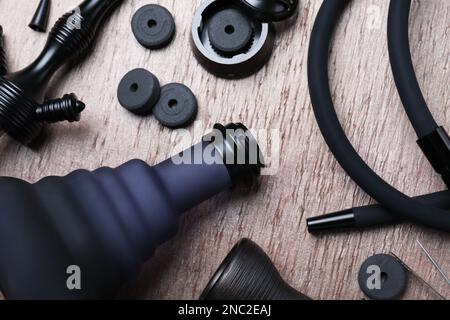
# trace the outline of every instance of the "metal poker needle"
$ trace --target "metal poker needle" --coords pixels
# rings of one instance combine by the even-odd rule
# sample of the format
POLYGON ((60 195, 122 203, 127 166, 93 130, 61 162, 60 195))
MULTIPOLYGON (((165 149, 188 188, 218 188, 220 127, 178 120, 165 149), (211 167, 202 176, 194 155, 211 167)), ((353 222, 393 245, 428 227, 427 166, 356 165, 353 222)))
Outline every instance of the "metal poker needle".
POLYGON ((426 248, 425 248, 419 240, 416 240, 417 243, 430 261, 438 271, 447 283, 448 284, 450 285, 450 282, 447 276, 442 269, 438 264, 433 258, 426 248))

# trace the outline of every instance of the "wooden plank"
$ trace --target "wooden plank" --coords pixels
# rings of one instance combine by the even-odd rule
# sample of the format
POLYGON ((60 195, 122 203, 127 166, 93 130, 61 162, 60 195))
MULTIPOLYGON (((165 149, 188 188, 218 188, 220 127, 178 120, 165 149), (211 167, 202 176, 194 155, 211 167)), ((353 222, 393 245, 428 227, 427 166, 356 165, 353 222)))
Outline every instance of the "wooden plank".
MULTIPOLYGON (((216 122, 240 121, 255 129, 280 130, 279 170, 276 175, 263 177, 258 190, 247 196, 232 193, 220 195, 184 216, 178 236, 161 248, 124 295, 130 297, 153 299, 195 299, 232 246, 242 237, 250 237, 267 250, 285 278, 295 287, 316 299, 362 299, 356 278, 360 264, 371 254, 393 251, 421 276, 449 299, 449 288, 415 245, 416 239, 421 239, 446 271, 450 270, 449 236, 422 227, 407 225, 365 231, 313 237, 306 232, 305 218, 368 203, 370 199, 346 175, 329 152, 315 122, 308 92, 306 69, 309 36, 321 1, 303 0, 297 23, 279 33, 274 54, 266 68, 248 79, 232 81, 218 79, 204 71, 195 60, 189 46, 191 19, 201 0, 187 1, 161 0, 155 1, 173 11, 177 25, 177 35, 172 45, 162 51, 149 51, 138 45, 131 32, 130 21, 134 12, 149 1, 133 0, 123 5, 105 26, 92 53, 85 62, 70 72, 62 71, 52 85, 49 94, 54 97, 73 91, 88 105, 81 123, 75 125, 61 124, 51 128, 49 141, 38 151, 33 151, 8 140, 1 144, 0 176, 13 176, 33 182, 47 175, 64 175, 77 168, 95 169, 99 166, 116 166, 132 158, 140 158, 155 164, 169 156, 174 146, 172 131, 161 127, 153 117, 139 118, 125 112, 116 101, 116 89, 120 78, 129 70, 136 67, 148 68, 158 76, 162 83, 181 82, 191 87, 198 97, 200 108, 198 119, 208 129, 216 122)), ((410 195, 417 195, 445 188, 416 146, 414 133, 407 120, 394 85, 389 64, 386 41, 387 0, 353 1, 341 22, 336 34, 330 62, 330 75, 337 108, 349 136, 365 160, 390 183, 410 195)), ((450 114, 441 108, 449 105, 449 54, 450 6, 447 0, 415 1, 412 16, 411 37, 417 74, 428 102, 439 123, 448 125, 450 114)), ((16 70, 30 63, 45 43, 46 36, 31 31, 27 26, 35 8, 29 1, 0 1, 0 21, 4 28, 10 70, 16 70)), ((53 1, 50 24, 78 1, 72 0, 53 1)), ((434 298, 431 292, 412 279, 407 298, 434 298)))

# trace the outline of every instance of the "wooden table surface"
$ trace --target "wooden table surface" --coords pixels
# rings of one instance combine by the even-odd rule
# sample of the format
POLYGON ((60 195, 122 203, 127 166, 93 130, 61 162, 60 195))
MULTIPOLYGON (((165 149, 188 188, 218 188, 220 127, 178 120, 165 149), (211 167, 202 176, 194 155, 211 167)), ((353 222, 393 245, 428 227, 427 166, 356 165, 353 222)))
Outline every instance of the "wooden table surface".
MULTIPOLYGON (((88 105, 79 124, 57 124, 50 129, 50 137, 40 150, 34 151, 4 138, 1 145, 0 175, 17 177, 33 182, 47 175, 64 175, 77 168, 95 169, 100 166, 116 166, 132 158, 139 158, 154 164, 170 156, 176 143, 176 133, 160 126, 153 117, 139 118, 124 111, 117 102, 116 91, 119 80, 128 71, 137 67, 147 68, 157 75, 162 83, 181 82, 192 88, 199 100, 200 112, 197 120, 204 130, 219 122, 239 121, 256 130, 271 130, 271 145, 280 147, 268 149, 274 175, 263 177, 258 189, 248 196, 234 193, 220 195, 183 216, 177 237, 163 246, 145 267, 141 275, 122 295, 129 298, 158 299, 196 299, 227 253, 240 238, 250 237, 265 249, 288 282, 314 299, 359 299, 363 296, 357 285, 357 273, 362 262, 372 254, 393 252, 444 296, 450 298, 449 287, 421 252, 415 242, 420 239, 446 272, 450 272, 449 235, 411 224, 370 230, 312 236, 306 232, 305 218, 370 203, 371 199, 347 176, 331 155, 320 133, 313 114, 307 86, 307 51, 310 34, 321 0, 301 0, 301 11, 294 25, 280 29, 272 59, 264 69, 252 77, 237 81, 220 80, 204 71, 194 58, 189 43, 191 20, 201 0, 187 1, 163 0, 155 1, 173 12, 177 27, 176 38, 168 48, 158 51, 146 50, 137 43, 131 32, 130 21, 134 12, 149 1, 127 0, 106 24, 90 57, 69 73, 61 72, 52 84, 48 95, 55 97, 73 91, 88 105)), ((330 62, 330 77, 339 115, 351 140, 365 160, 391 184, 412 196, 446 188, 417 147, 414 133, 401 106, 389 65, 386 38, 388 0, 354 1, 345 14, 336 33, 330 62)), ((414 1, 411 28, 412 48, 417 74, 430 107, 438 121, 449 129, 450 75, 450 3, 446 0, 414 1)), ((27 27, 38 1, 4 1, 0 2, 0 22, 4 28, 9 69, 16 70, 29 64, 43 47, 47 35, 36 33, 27 27)), ((431 291, 412 277, 406 298, 438 298, 431 291)), ((64 12, 77 4, 77 0, 55 0, 52 4, 50 25, 64 12)))

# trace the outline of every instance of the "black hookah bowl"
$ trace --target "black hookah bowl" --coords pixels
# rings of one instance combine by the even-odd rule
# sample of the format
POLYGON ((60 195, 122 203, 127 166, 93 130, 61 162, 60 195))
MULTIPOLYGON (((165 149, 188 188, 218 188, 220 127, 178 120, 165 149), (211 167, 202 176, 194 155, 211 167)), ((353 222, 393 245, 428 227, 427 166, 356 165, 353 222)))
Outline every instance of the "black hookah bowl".
POLYGON ((303 300, 312 300, 309 297, 293 288, 283 279, 270 258, 257 244, 248 239, 243 239, 231 250, 202 293, 200 300, 213 301, 217 300, 250 301, 303 300))
POLYGON ((2 32, 0 28, 0 134, 5 133, 27 146, 37 138, 44 124, 66 121, 72 122, 80 120, 80 115, 86 106, 73 93, 64 95, 61 99, 51 100, 45 100, 45 95, 49 82, 57 70, 67 63, 75 61, 87 53, 101 24, 109 17, 115 7, 124 0, 85 0, 78 7, 62 16, 56 23, 50 32, 46 45, 35 61, 21 71, 7 74, 7 70, 3 48, 2 32))

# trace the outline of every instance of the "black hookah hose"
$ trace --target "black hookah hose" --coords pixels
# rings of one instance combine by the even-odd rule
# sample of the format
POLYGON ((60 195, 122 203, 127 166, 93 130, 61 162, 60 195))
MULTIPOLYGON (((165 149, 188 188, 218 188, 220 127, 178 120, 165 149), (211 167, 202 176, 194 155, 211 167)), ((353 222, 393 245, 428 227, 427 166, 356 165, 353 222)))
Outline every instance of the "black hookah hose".
POLYGON ((450 139, 444 128, 438 125, 431 113, 423 95, 415 73, 414 66, 412 60, 409 39, 409 18, 411 7, 411 0, 396 0, 390 2, 388 25, 388 44, 390 60, 395 82, 405 110, 418 137, 418 143, 422 150, 437 173, 441 174, 445 183, 450 187, 450 139))
POLYGON ((344 169, 360 187, 374 199, 399 218, 446 232, 450 232, 450 215, 448 211, 424 204, 412 199, 394 188, 385 181, 370 168, 359 155, 348 139, 339 121, 333 102, 329 84, 328 69, 329 49, 332 35, 339 18, 350 0, 325 0, 322 5, 317 17, 312 33, 310 44, 308 67, 309 86, 312 103, 316 118, 321 131, 329 147, 337 160, 344 169))
POLYGON ((438 126, 429 109, 422 94, 418 81, 415 74, 411 55, 408 32, 409 15, 411 4, 411 0, 396 0, 390 2, 388 25, 388 40, 391 65, 397 88, 400 94, 406 112, 418 136, 422 137, 427 135, 434 131, 438 126))

